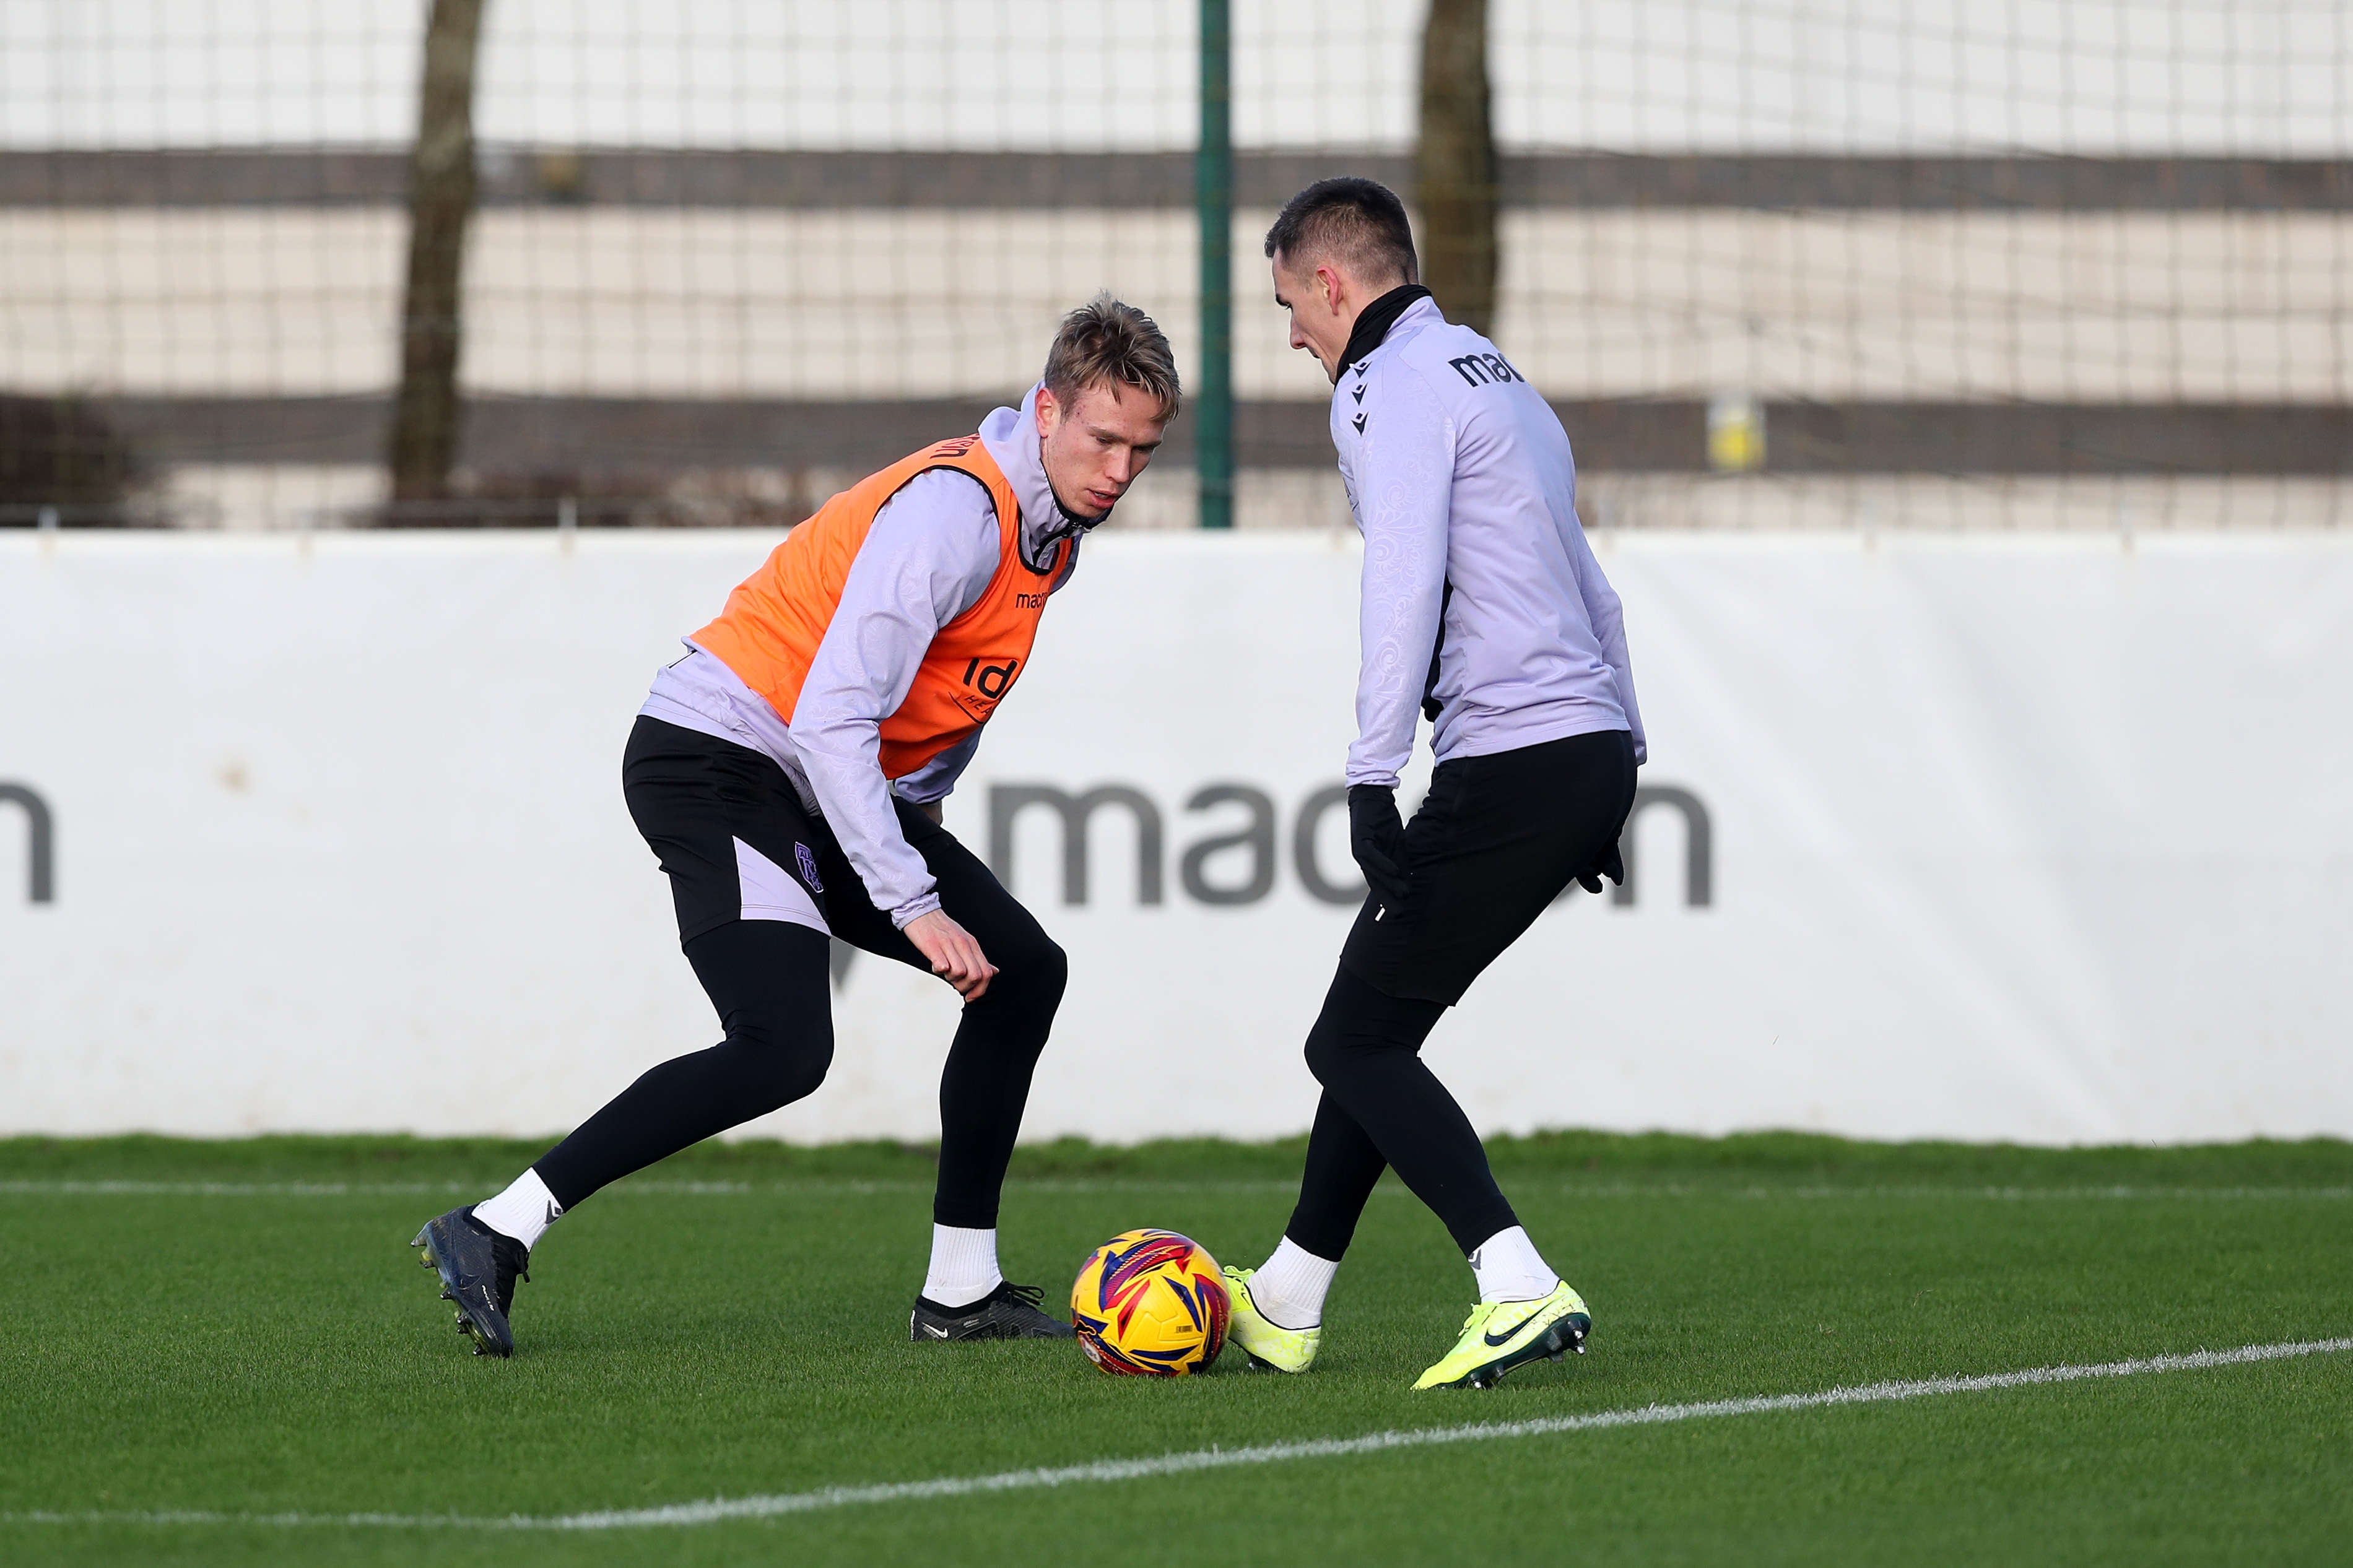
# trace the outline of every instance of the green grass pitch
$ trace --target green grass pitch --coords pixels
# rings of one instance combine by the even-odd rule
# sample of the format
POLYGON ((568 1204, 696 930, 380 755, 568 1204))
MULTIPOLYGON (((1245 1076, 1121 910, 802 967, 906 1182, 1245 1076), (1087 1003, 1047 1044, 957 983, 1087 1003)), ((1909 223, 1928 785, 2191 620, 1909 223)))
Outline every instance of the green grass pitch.
MULTIPOLYGON (((590 1531, 341 1522, 349 1514, 548 1517, 1266 1445, 2353 1335, 2353 1146, 2337 1142, 2075 1152, 1852 1143, 1781 1134, 1713 1141, 1564 1134, 1494 1144, 1497 1169, 1534 1237, 1594 1305, 1592 1353, 1522 1371, 1492 1394, 1409 1392, 1472 1304, 1469 1275, 1433 1218, 1391 1182, 1377 1193, 1332 1299, 1323 1362, 1304 1378, 1245 1373, 1233 1352, 1207 1377, 1159 1383, 1103 1376, 1068 1343, 909 1345, 905 1320, 926 1249, 930 1159, 921 1149, 704 1146, 598 1196, 550 1234, 519 1297, 514 1361, 472 1359, 406 1243, 422 1220, 507 1178, 538 1146, 376 1140, 0 1142, 0 1227, 9 1257, 0 1322, 0 1562, 103 1563, 2324 1563, 2353 1558, 2353 1354, 1329 1457, 1131 1479, 854 1504, 757 1520, 590 1531)), ((1299 1145, 1025 1148, 1004 1208, 1006 1266, 1059 1298, 1088 1247, 1134 1225, 1181 1228, 1226 1261, 1256 1262, 1287 1216, 1299 1145)))

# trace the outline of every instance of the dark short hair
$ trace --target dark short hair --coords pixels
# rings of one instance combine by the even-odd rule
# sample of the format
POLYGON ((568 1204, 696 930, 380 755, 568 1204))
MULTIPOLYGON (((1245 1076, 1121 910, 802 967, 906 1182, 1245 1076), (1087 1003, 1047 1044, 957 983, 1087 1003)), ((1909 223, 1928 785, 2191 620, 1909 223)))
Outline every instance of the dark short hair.
POLYGON ((1166 336, 1148 315, 1104 292, 1065 317, 1051 345, 1041 380, 1060 401, 1070 405, 1085 390, 1119 384, 1135 387, 1159 401, 1163 421, 1175 418, 1182 396, 1173 353, 1166 336))
POLYGON ((1298 193, 1286 204, 1265 238, 1266 256, 1282 258, 1293 272, 1334 257, 1370 279, 1394 274, 1408 283, 1419 282, 1417 258, 1406 206, 1395 193, 1370 178, 1341 176, 1318 181, 1298 193))

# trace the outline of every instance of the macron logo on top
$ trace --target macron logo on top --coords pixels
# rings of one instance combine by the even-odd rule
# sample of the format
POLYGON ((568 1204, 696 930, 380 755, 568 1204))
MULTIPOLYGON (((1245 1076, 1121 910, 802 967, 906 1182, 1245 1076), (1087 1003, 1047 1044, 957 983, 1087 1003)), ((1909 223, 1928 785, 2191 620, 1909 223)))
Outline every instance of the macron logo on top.
POLYGON ((1490 353, 1482 354, 1471 354, 1451 359, 1447 362, 1467 383, 1475 386, 1525 379, 1498 354, 1490 353))

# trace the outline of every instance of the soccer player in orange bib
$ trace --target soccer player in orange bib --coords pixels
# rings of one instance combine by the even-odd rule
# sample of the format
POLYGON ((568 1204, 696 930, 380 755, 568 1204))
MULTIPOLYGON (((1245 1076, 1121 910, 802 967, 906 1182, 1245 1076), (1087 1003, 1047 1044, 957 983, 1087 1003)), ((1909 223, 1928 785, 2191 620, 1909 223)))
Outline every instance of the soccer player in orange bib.
POLYGON ((547 1226, 610 1182, 815 1091, 831 1062, 828 936, 937 973, 965 999, 940 1084, 941 1146, 931 1262, 909 1325, 914 1341, 1071 1336, 1071 1326, 1039 1310, 1039 1291, 1004 1280, 995 1246, 999 1194, 1034 1070, 1065 986, 1065 954, 976 856, 942 827, 940 804, 973 756, 986 721, 1024 674, 1047 599, 1071 581, 1083 534, 1103 521, 1149 460, 1180 401, 1168 342, 1143 312, 1104 296, 1065 318, 1036 387, 968 435, 930 446, 839 494, 791 534, 656 680, 624 752, 623 788, 631 815, 670 878, 683 949, 724 1026, 722 1044, 653 1067, 494 1197, 432 1219, 416 1238, 480 1354, 511 1355, 513 1286, 547 1226))

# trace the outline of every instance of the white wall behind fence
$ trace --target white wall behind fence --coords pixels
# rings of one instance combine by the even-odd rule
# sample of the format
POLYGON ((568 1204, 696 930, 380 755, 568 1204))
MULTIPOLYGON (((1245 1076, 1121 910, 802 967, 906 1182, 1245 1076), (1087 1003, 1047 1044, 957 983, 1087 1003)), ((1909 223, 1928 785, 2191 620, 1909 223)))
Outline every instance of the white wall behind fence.
MULTIPOLYGON (((1624 595, 1652 746, 1630 903, 1573 895, 1493 969, 1433 1037, 1429 1055, 1483 1129, 1809 1127, 1855 1134, 2072 1141, 2353 1132, 2353 542, 2337 537, 1947 538, 1602 535, 1603 561, 1624 595)), ((618 752, 649 675, 766 548, 747 534, 0 538, 0 1131, 350 1130, 538 1133, 569 1126, 653 1060, 711 1043, 716 1026, 677 949, 666 890, 620 803, 618 752), (28 827, 44 811, 54 826, 44 867, 28 827)), ((1032 1100, 1029 1135, 1280 1134, 1305 1128, 1315 1095, 1298 1052, 1349 917, 1344 812, 1303 813, 1337 777, 1352 721, 1354 542, 1300 536, 1109 536, 1092 545, 948 817, 986 855, 997 798, 1009 880, 1072 954, 1072 987, 1032 1100), (1083 902, 1069 902, 1062 811, 1012 791, 1132 789, 1085 816, 1083 902), (1157 820, 1158 854, 1139 856, 1139 818, 1157 820)), ((929 1135, 955 998, 935 981, 861 955, 841 977, 835 1073, 816 1097, 752 1129, 802 1139, 929 1135)))

